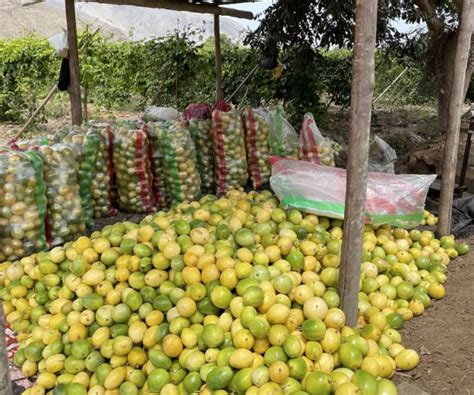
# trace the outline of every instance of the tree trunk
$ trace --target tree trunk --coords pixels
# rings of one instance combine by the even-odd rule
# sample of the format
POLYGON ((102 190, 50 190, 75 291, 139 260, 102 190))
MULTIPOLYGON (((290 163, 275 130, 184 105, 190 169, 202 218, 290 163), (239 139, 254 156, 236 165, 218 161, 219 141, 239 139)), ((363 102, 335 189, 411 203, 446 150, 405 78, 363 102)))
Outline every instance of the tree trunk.
POLYGON ((453 68, 456 50, 457 32, 454 34, 443 34, 442 42, 440 46, 440 51, 438 55, 438 70, 437 80, 438 102, 438 128, 442 135, 446 133, 448 126, 448 116, 453 76, 453 68))
MULTIPOLYGON (((448 116, 452 85, 454 64, 458 32, 454 33, 448 34, 445 33, 442 40, 440 52, 438 56, 437 84, 438 98, 438 128, 442 135, 446 133, 448 126, 448 116)), ((471 40, 471 58, 466 71, 466 81, 464 89, 464 94, 463 98, 465 99, 473 73, 474 65, 474 44, 473 46, 474 36, 471 40)))

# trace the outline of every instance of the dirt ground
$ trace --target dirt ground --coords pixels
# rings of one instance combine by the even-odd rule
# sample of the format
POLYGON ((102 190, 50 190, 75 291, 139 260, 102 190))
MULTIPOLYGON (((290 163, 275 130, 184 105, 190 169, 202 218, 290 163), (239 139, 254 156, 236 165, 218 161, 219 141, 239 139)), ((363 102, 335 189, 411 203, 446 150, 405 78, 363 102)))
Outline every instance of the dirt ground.
MULTIPOLYGON (((474 237, 471 237, 468 241, 471 249, 470 253, 453 261, 449 267, 448 279, 446 285, 446 298, 435 302, 421 317, 417 317, 407 323, 402 331, 404 345, 414 349, 420 353, 422 359, 420 365, 414 370, 405 375, 395 374, 394 379, 397 384, 407 383, 415 386, 431 395, 467 395, 474 394, 474 344, 472 340, 474 332, 474 237)), ((408 393, 407 389, 399 395, 411 395, 422 394, 421 390, 408 393)))

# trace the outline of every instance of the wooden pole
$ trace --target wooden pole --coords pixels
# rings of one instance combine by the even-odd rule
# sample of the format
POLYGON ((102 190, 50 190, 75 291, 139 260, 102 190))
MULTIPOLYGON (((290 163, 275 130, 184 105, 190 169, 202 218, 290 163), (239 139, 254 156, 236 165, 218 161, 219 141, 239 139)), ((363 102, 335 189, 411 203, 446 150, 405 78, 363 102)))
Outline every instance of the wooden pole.
POLYGON ((409 69, 409 67, 406 67, 389 85, 373 102, 374 104, 379 100, 394 86, 409 69))
POLYGON ((82 108, 81 101, 80 78, 80 74, 78 54, 77 36, 77 32, 75 10, 74 0, 65 0, 66 21, 67 25, 68 47, 70 75, 70 85, 68 89, 70 97, 72 124, 75 125, 82 125, 82 108))
POLYGON ((28 128, 37 116, 42 110, 50 100, 56 91, 57 89, 57 84, 55 83, 56 84, 52 87, 47 96, 44 100, 31 116, 26 123, 22 128, 14 137, 14 139, 15 139, 19 138, 22 133, 28 128))
POLYGON ((216 5, 202 3, 196 4, 185 2, 180 2, 173 0, 79 0, 79 2, 91 2, 115 5, 128 5, 151 8, 158 8, 178 11, 182 11, 205 14, 210 14, 234 17, 244 19, 254 19, 254 16, 252 12, 216 6, 216 5))
POLYGON ((220 23, 220 19, 219 15, 214 15, 214 27, 215 49, 215 57, 216 79, 216 102, 222 100, 222 61, 221 46, 220 23))
POLYGON ((352 70, 352 87, 351 110, 347 173, 344 231, 342 245, 340 280, 339 286, 340 290, 342 307, 346 315, 347 326, 356 326, 358 311, 358 298, 364 223, 364 212, 367 190, 368 162, 371 114, 375 75, 375 54, 377 15, 377 0, 356 0, 356 20, 353 63, 352 70))
POLYGON ((3 303, 0 300, 0 395, 13 395, 12 387, 10 377, 10 372, 7 353, 5 338, 5 331, 3 303))
POLYGON ((450 99, 448 117, 448 127, 446 135, 442 176, 439 212, 438 233, 440 236, 449 235, 451 230, 452 209, 456 172, 458 148, 459 144, 461 117, 462 107, 464 100, 464 86, 471 41, 471 37, 473 33, 474 15, 474 0, 464 0, 463 7, 459 26, 453 76, 451 95, 450 99))

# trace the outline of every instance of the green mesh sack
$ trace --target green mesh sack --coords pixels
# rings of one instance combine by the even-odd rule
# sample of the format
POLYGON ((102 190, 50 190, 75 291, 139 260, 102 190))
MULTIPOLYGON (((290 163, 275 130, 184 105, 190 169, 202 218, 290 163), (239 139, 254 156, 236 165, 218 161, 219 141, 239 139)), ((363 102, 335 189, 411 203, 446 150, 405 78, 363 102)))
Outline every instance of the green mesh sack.
POLYGON ((160 138, 161 129, 172 122, 161 121, 159 122, 151 122, 147 124, 148 135, 150 143, 150 148, 149 156, 151 164, 151 169, 153 180, 152 184, 153 194, 156 206, 160 209, 167 207, 169 203, 168 194, 166 186, 166 181, 164 173, 164 160, 160 138))
POLYGON ((149 158, 149 141, 147 133, 143 128, 144 124, 130 123, 125 123, 116 130, 113 145, 113 157, 116 176, 116 180, 118 199, 118 204, 121 209, 128 212, 139 213, 151 212, 155 209, 152 188, 152 181, 151 166, 149 158))
POLYGON ((93 212, 93 217, 96 219, 113 215, 117 212, 113 205, 113 189, 114 173, 112 153, 113 137, 114 136, 112 127, 107 124, 95 124, 90 126, 87 135, 95 138, 98 142, 96 159, 93 172, 93 176, 91 186, 91 201, 93 212))
POLYGON ((46 248, 45 229, 46 201, 43 177, 43 159, 41 153, 34 151, 22 152, 6 150, 0 153, 0 262, 18 259, 42 250, 46 248))
POLYGON ((160 138, 164 160, 164 172, 168 194, 172 204, 183 202, 190 202, 199 198, 200 194, 201 180, 196 167, 196 150, 189 131, 184 122, 179 121, 170 125, 163 124, 160 130, 160 138))
POLYGON ((211 134, 212 123, 211 119, 202 119, 194 118, 189 121, 189 128, 193 142, 194 142, 196 151, 196 164, 201 180, 201 191, 205 194, 214 193, 215 189, 214 180, 214 161, 211 134))
POLYGON ((40 147, 40 151, 43 155, 44 159, 44 180, 46 188, 47 207, 46 226, 46 235, 48 243, 52 246, 59 245, 72 240, 81 235, 86 229, 81 201, 79 181, 80 163, 79 155, 76 149, 70 145, 66 144, 55 144, 51 146, 44 146, 40 147))
POLYGON ((94 214, 92 196, 92 186, 93 180, 96 176, 95 171, 98 155, 100 140, 100 136, 96 133, 85 133, 85 129, 79 130, 71 130, 69 133, 62 137, 62 142, 71 146, 76 150, 79 163, 79 170, 78 179, 80 190, 80 196, 84 219, 87 228, 91 230, 94 224, 94 214))

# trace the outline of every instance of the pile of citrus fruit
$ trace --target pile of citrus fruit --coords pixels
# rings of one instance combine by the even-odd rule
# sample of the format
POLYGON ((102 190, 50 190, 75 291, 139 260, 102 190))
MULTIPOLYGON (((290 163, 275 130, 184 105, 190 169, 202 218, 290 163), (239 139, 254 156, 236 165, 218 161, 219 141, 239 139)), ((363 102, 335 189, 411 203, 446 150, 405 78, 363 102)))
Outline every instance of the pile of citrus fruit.
POLYGON ((403 347, 400 331, 405 321, 422 314, 432 300, 444 297, 447 265, 459 254, 467 253, 468 247, 447 236, 438 241, 430 231, 365 227, 358 324, 355 328, 347 327, 337 291, 343 222, 280 208, 277 199, 269 193, 231 191, 224 197, 205 196, 198 201, 147 217, 141 224, 119 223, 60 247, 0 266, 0 292, 7 320, 18 335, 20 347, 13 360, 25 375, 37 379, 27 394, 79 395, 190 394, 338 394, 392 395, 398 392, 390 379, 396 370, 410 370, 418 365, 419 357, 416 351, 403 347))

